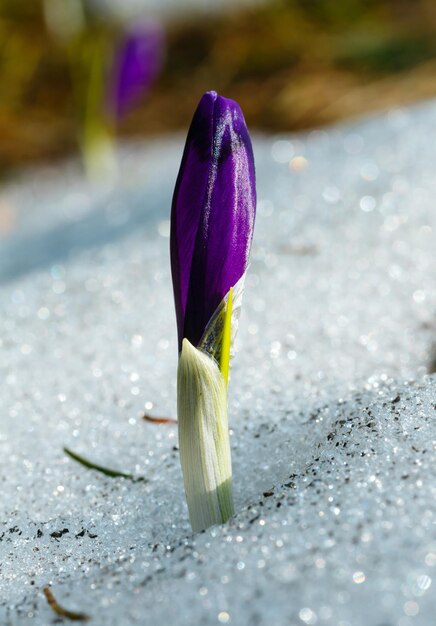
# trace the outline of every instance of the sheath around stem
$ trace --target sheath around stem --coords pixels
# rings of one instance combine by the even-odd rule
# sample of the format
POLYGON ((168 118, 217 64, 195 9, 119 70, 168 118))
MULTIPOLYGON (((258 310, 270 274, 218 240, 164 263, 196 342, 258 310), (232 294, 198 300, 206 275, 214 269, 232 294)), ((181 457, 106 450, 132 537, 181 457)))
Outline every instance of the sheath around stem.
POLYGON ((232 484, 232 475, 227 410, 227 394, 226 383, 217 363, 214 359, 195 347, 185 337, 179 361, 177 385, 180 456, 191 525, 194 532, 198 532, 212 525, 223 523, 233 515, 232 484))

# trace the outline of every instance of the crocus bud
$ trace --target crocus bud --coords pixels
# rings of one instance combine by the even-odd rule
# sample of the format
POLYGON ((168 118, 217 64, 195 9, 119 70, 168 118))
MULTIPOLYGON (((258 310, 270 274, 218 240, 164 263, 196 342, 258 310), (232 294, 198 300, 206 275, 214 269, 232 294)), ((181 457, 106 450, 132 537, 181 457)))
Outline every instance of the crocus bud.
POLYGON ((126 114, 138 101, 143 96, 150 90, 161 70, 164 58, 165 42, 164 30, 159 23, 152 21, 137 24, 126 32, 115 52, 109 80, 108 107, 110 116, 118 120, 126 114))
POLYGON ((248 264, 254 225, 256 201, 254 161, 251 142, 239 104, 208 91, 202 98, 194 115, 189 131, 173 198, 171 218, 171 262, 179 341, 178 396, 179 445, 190 519, 194 532, 228 519, 233 513, 231 486, 232 479, 227 416, 227 388, 230 353, 236 330, 245 274, 248 264))

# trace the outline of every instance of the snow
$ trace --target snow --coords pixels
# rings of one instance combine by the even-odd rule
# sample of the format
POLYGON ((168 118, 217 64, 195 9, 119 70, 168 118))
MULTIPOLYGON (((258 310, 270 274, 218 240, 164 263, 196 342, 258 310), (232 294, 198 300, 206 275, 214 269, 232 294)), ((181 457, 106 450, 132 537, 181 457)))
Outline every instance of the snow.
POLYGON ((195 536, 190 532, 178 456, 176 425, 145 423, 142 414, 175 417, 177 348, 168 251, 169 206, 184 139, 179 136, 121 147, 119 180, 98 186, 85 182, 76 163, 29 171, 1 191, 0 210, 10 218, 0 241, 0 472, 2 491, 0 510, 0 623, 10 626, 44 626, 57 620, 41 591, 48 584, 61 606, 91 615, 93 625, 194 624, 365 626, 429 626, 435 613, 436 378, 431 375, 435 330, 434 215, 436 146, 430 137, 436 122, 436 102, 408 109, 394 110, 369 119, 301 135, 255 136, 259 205, 252 260, 246 287, 230 390, 229 411, 237 514, 226 524, 195 536), (113 479, 79 465, 63 452, 63 445, 101 465, 127 472, 145 480, 113 479))

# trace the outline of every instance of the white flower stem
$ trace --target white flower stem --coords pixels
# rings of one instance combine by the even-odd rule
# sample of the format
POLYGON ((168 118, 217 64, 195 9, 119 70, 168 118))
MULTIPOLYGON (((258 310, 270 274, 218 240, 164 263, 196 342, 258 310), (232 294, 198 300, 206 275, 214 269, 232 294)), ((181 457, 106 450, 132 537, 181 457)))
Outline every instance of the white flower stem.
POLYGON ((196 348, 185 338, 179 360, 177 388, 180 455, 190 519, 193 531, 198 532, 212 525, 225 522, 234 513, 232 494, 232 475, 227 410, 227 393, 226 382, 215 359, 196 348))

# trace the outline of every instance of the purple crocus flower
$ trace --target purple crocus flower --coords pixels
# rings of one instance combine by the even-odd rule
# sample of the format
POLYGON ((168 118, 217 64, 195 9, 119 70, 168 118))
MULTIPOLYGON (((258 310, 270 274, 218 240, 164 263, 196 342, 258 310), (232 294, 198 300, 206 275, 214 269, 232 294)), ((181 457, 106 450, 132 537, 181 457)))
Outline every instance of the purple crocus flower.
POLYGON ((171 261, 179 340, 179 353, 177 396, 180 458, 191 525, 195 532, 225 521, 233 514, 232 475, 227 410, 227 388, 232 340, 235 334, 244 278, 248 263, 254 225, 256 201, 254 161, 251 142, 239 104, 212 91, 204 94, 195 113, 190 127, 173 198, 171 217, 171 261))
POLYGON ((209 321, 220 303, 229 291, 245 273, 248 263, 254 225, 256 201, 254 160, 251 142, 241 109, 235 101, 219 96, 214 90, 203 94, 194 116, 189 131, 173 198, 171 218, 171 262, 180 351, 183 338, 187 338, 194 347, 198 345, 209 321))
POLYGON ((118 120, 134 107, 138 100, 150 90, 161 70, 164 58, 165 42, 164 30, 158 22, 150 21, 133 25, 131 29, 126 32, 115 53, 113 65, 111 69, 109 83, 108 106, 111 116, 118 120))

